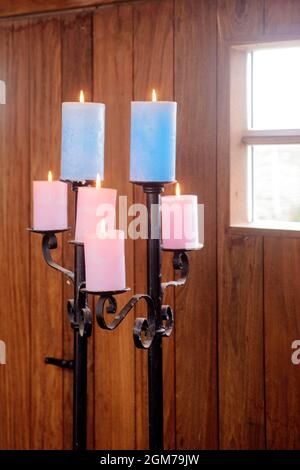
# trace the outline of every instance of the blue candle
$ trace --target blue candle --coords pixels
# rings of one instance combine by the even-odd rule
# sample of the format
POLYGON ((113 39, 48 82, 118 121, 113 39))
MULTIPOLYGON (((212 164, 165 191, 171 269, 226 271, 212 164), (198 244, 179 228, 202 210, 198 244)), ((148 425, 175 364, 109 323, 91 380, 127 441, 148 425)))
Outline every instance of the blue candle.
POLYGON ((101 103, 85 103, 82 92, 80 102, 73 102, 63 103, 62 110, 62 149, 61 172, 61 179, 68 181, 75 181, 96 180, 97 174, 100 174, 101 180, 103 180, 104 174, 104 140, 105 118, 105 105, 101 103))
POLYGON ((177 103, 173 102, 157 102, 154 91, 152 102, 132 102, 131 109, 131 147, 130 180, 133 182, 171 182, 175 180, 176 150, 176 121, 177 103))

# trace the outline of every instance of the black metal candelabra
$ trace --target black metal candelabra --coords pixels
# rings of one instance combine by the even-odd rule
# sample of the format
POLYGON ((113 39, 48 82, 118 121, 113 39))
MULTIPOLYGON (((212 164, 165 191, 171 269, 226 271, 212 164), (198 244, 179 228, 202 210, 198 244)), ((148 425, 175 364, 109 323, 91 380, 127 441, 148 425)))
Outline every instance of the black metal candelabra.
MULTIPOLYGON (((126 289, 120 291, 106 292, 96 292, 88 291, 85 286, 85 274, 84 247, 82 243, 71 242, 74 246, 74 272, 64 268, 56 263, 52 257, 51 251, 57 248, 57 239, 56 234, 63 230, 42 231, 31 229, 29 230, 43 235, 42 242, 42 250, 45 261, 51 267, 59 271, 73 282, 74 288, 74 298, 68 301, 67 310, 70 323, 74 333, 74 355, 72 360, 60 359, 48 357, 44 359, 46 363, 66 368, 73 369, 73 450, 86 450, 87 418, 87 351, 88 339, 92 334, 93 315, 88 306, 88 295, 94 295, 99 297, 96 306, 96 319, 98 324, 102 329, 115 330, 138 302, 143 301, 146 307, 147 313, 144 318, 136 318, 133 333, 135 347, 148 350, 148 391, 149 413, 149 450, 163 450, 164 446, 163 431, 163 361, 162 338, 170 336, 172 331, 174 322, 172 308, 168 305, 163 304, 164 291, 170 286, 183 286, 187 279, 189 268, 188 256, 186 250, 168 250, 174 252, 173 261, 173 269, 180 272, 178 279, 163 283, 161 277, 161 246, 160 195, 164 190, 164 183, 141 183, 147 199, 148 223, 147 254, 147 294, 135 294, 118 313, 116 296, 130 290, 126 289), (113 319, 108 324, 105 313, 113 315, 113 319)), ((77 196, 79 184, 72 183, 75 194, 75 210, 77 213, 77 196)), ((84 184, 89 186, 89 181, 84 184)))

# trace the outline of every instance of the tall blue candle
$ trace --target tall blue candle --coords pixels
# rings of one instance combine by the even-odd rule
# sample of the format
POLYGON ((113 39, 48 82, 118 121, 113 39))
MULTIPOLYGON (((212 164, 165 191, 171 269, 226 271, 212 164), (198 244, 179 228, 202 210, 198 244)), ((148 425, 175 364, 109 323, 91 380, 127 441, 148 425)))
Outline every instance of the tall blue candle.
POLYGON ((82 92, 80 102, 73 102, 63 103, 62 110, 62 149, 61 172, 61 180, 72 181, 97 180, 96 179, 98 173, 103 181, 104 175, 104 141, 105 119, 105 105, 101 103, 85 103, 82 92))
POLYGON ((171 182, 175 180, 176 153, 176 123, 177 103, 173 102, 157 102, 154 91, 152 102, 132 102, 131 109, 131 146, 130 179, 133 182, 171 182))

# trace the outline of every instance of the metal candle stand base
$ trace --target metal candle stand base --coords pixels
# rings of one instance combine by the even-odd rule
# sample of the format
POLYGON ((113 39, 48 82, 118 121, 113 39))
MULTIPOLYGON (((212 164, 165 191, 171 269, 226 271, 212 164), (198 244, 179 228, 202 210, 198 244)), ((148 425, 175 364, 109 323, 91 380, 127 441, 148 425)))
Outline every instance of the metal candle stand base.
MULTIPOLYGON (((109 292, 90 292, 85 287, 85 275, 84 248, 82 243, 73 242, 75 251, 74 272, 64 268, 53 261, 51 251, 57 248, 57 241, 56 234, 65 230, 42 231, 30 229, 31 232, 42 234, 42 250, 45 261, 48 265, 64 274, 74 284, 74 299, 69 300, 67 308, 70 325, 74 332, 74 355, 72 360, 45 357, 45 363, 73 370, 73 450, 86 450, 87 416, 87 341, 92 332, 93 317, 88 305, 88 295, 94 295, 99 296, 96 306, 96 319, 100 328, 108 330, 115 330, 139 301, 144 301, 147 314, 142 318, 136 318, 133 333, 134 344, 137 348, 148 349, 148 390, 149 412, 149 450, 163 450, 163 374, 162 351, 162 338, 170 336, 173 328, 174 319, 171 307, 163 304, 163 298, 166 288, 172 286, 183 286, 187 279, 189 268, 189 260, 185 250, 174 250, 173 263, 173 269, 182 273, 177 280, 161 283, 161 255, 160 236, 151 239, 151 233, 160 234, 160 211, 150 209, 160 207, 160 195, 164 188, 164 183, 136 183, 142 185, 147 199, 148 222, 147 257, 147 294, 135 294, 118 313, 116 296, 129 290, 109 292), (107 324, 105 313, 114 315, 113 320, 107 324)), ((73 184, 73 189, 75 193, 77 210, 77 190, 79 185, 73 184)))

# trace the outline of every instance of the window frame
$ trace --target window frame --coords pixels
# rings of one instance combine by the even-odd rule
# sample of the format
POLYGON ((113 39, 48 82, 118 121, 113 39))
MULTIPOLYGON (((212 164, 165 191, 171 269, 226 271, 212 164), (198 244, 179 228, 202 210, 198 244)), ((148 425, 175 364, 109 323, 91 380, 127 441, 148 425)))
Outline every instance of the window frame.
POLYGON ((248 93, 247 85, 249 76, 248 59, 249 52, 259 49, 300 46, 300 40, 241 45, 231 45, 230 50, 230 94, 229 98, 230 126, 230 212, 229 229, 238 232, 244 229, 259 231, 264 230, 268 232, 282 230, 292 233, 300 233, 300 222, 288 222, 268 221, 254 222, 249 219, 249 199, 250 195, 249 180, 249 149, 256 145, 300 144, 300 129, 280 129, 262 130, 248 129, 248 111, 247 107, 248 93))

